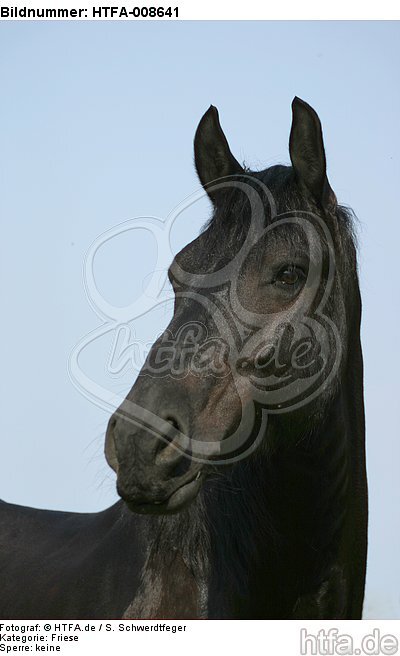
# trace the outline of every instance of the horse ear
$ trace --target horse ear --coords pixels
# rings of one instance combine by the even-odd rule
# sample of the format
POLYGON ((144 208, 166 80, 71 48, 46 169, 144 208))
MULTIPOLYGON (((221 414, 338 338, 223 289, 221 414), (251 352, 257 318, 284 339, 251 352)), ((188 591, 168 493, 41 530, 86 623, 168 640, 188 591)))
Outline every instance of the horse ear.
POLYGON ((207 188, 209 184, 225 176, 228 176, 244 172, 242 168, 230 151, 229 145, 220 125, 218 111, 212 104, 200 121, 195 136, 194 143, 195 165, 200 181, 213 202, 215 202, 215 192, 213 192, 212 187, 207 188))
POLYGON ((292 105, 293 118, 289 142, 290 157, 294 171, 299 182, 307 188, 317 202, 325 209, 331 211, 336 208, 336 197, 329 184, 326 173, 326 160, 321 125, 318 115, 310 105, 295 96, 292 105))

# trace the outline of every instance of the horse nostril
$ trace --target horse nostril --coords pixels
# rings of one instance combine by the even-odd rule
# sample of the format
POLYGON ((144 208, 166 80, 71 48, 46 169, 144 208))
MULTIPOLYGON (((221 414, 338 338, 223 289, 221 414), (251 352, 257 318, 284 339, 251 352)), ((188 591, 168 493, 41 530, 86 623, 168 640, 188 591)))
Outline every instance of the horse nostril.
POLYGON ((169 428, 165 431, 164 435, 164 439, 159 438, 157 446, 156 451, 158 453, 163 450, 170 446, 170 445, 174 440, 175 434, 175 430, 180 432, 181 428, 178 421, 173 417, 169 415, 163 419, 170 424, 173 430, 169 429, 169 428))
POLYGON ((178 422, 175 418, 171 416, 167 416, 165 419, 165 421, 166 421, 172 425, 175 429, 180 431, 181 430, 180 426, 178 422))
POLYGON ((179 431, 181 430, 178 420, 169 415, 163 419, 170 424, 172 428, 168 428, 165 430, 163 438, 160 437, 157 442, 156 451, 156 459, 159 455, 163 461, 167 457, 169 456, 163 453, 165 450, 169 453, 173 447, 171 447, 171 444, 174 440, 176 430, 179 431))
POLYGON ((176 435, 176 431, 182 432, 182 428, 178 420, 173 415, 168 415, 164 417, 164 421, 170 425, 170 427, 166 427, 163 438, 159 437, 155 461, 157 465, 161 465, 170 469, 174 467, 182 460, 182 449, 178 447, 179 440, 179 436, 176 435))

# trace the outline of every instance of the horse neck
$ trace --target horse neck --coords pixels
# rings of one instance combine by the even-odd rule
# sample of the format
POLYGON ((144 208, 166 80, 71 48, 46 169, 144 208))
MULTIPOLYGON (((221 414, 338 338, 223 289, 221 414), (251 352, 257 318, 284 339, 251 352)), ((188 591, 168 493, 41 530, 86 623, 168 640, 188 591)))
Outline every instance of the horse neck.
MULTIPOLYGON (((365 479, 363 386, 362 358, 359 331, 360 308, 356 306, 349 322, 349 339, 340 371, 338 384, 319 417, 307 431, 295 415, 280 418, 271 416, 264 443, 273 438, 275 448, 270 452, 261 450, 252 457, 238 464, 224 485, 214 486, 208 505, 212 567, 214 574, 214 594, 223 589, 219 603, 223 604, 223 596, 236 600, 236 613, 240 617, 287 616, 291 609, 283 606, 290 598, 290 588, 294 602, 301 593, 302 580, 320 585, 340 560, 344 536, 351 512, 350 507, 357 488, 365 479), (275 589, 272 607, 265 600, 265 589, 275 589), (280 608, 279 591, 285 591, 280 608), (292 582, 298 581, 298 589, 292 582)), ((307 411, 313 418, 313 405, 307 411)))

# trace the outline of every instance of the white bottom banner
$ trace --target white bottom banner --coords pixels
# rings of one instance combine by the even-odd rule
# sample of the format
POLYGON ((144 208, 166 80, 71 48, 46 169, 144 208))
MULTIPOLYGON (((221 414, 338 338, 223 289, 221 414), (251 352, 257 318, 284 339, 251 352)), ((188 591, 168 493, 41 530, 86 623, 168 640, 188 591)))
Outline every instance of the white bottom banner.
POLYGON ((366 655, 393 655, 399 652, 400 620, 335 621, 246 621, 224 620, 219 621, 191 620, 168 621, 164 620, 53 621, 21 621, 7 620, 0 623, 0 653, 10 654, 25 653, 94 654, 108 654, 115 652, 120 656, 137 653, 161 653, 165 656, 187 656, 188 652, 193 656, 204 656, 205 646, 213 654, 222 649, 231 656, 246 654, 250 648, 261 654, 273 653, 279 655, 315 654, 366 655))

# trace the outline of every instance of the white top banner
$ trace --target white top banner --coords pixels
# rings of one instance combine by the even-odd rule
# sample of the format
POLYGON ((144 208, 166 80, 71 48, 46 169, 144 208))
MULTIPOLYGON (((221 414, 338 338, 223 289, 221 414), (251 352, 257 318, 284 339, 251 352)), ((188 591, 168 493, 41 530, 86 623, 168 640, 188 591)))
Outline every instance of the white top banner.
POLYGON ((100 0, 93 2, 81 0, 17 0, 0 1, 0 20, 99 20, 126 21, 149 20, 167 21, 186 20, 357 20, 400 20, 400 3, 396 3, 392 0, 382 0, 378 3, 371 0, 364 2, 357 0, 336 0, 330 3, 317 0, 286 0, 282 2, 267 2, 263 0, 248 0, 234 3, 223 0, 204 0, 197 2, 190 0, 125 0, 125 2, 113 2, 113 0, 100 0))

